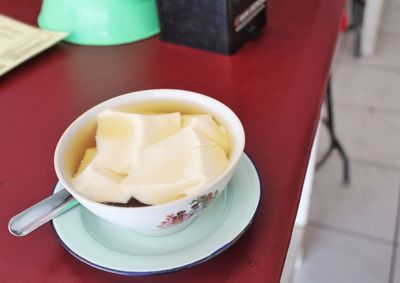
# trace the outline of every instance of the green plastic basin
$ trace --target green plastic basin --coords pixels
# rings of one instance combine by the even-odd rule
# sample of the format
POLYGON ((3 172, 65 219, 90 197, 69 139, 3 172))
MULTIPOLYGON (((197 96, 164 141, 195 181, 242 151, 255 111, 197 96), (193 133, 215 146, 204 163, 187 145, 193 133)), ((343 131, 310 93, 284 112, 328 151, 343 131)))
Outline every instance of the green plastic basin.
POLYGON ((38 24, 42 29, 69 32, 70 34, 65 40, 72 43, 87 45, 114 45, 128 43, 144 39, 160 32, 157 11, 155 0, 43 0, 41 11, 38 18, 38 24))

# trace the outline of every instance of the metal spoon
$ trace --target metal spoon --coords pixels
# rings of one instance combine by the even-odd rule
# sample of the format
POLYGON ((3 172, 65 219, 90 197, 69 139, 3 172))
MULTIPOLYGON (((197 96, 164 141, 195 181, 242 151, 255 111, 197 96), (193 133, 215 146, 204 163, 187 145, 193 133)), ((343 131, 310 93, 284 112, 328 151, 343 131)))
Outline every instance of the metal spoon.
POLYGON ((61 188, 61 190, 36 204, 29 208, 16 215, 10 219, 8 226, 10 233, 16 236, 24 236, 28 234, 37 228, 58 216, 75 206, 79 203, 67 190, 61 188))

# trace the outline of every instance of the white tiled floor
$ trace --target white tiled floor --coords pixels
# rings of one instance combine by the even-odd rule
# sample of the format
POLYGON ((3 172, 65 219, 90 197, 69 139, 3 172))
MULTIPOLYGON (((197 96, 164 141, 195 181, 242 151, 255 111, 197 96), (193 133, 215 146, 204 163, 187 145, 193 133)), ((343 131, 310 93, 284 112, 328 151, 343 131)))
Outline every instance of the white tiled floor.
POLYGON ((389 282, 391 254, 392 250, 390 245, 388 245, 364 239, 331 230, 315 227, 308 227, 305 241, 310 244, 306 248, 305 260, 302 266, 301 271, 296 274, 295 282, 348 283, 389 282))
MULTIPOLYGON (((338 154, 333 154, 327 162, 316 172, 311 200, 309 223, 306 228, 304 261, 301 267, 293 274, 292 283, 359 283, 400 283, 400 97, 400 0, 386 0, 376 55, 370 58, 355 59, 352 54, 352 41, 351 34, 344 35, 338 48, 333 74, 333 93, 336 129, 339 139, 345 148, 350 159, 351 183, 347 186, 342 183, 342 164, 338 154)), ((327 131, 322 127, 320 132, 319 157, 329 144, 327 131)))
POLYGON ((328 227, 345 232, 362 235, 366 238, 390 244, 394 239, 395 227, 399 194, 400 176, 397 172, 391 171, 367 164, 354 162, 351 157, 351 182, 350 186, 341 185, 341 161, 336 154, 317 172, 311 199, 311 204, 309 218, 310 223, 328 227))

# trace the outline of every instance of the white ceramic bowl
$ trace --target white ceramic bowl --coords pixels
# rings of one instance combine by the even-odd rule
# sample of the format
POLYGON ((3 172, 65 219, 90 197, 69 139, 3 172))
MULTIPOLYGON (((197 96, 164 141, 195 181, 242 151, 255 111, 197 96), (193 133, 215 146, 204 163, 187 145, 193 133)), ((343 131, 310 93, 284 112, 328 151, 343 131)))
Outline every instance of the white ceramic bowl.
POLYGON ((145 235, 165 235, 173 233, 185 227, 213 201, 226 188, 243 153, 245 142, 245 136, 242 124, 233 111, 220 102, 210 97, 189 91, 168 89, 154 89, 134 92, 112 98, 97 105, 80 116, 65 130, 56 147, 54 159, 56 173, 62 185, 86 208, 98 216, 111 222, 128 228, 145 235), (93 143, 96 127, 96 119, 99 113, 108 108, 138 110, 194 112, 211 114, 217 121, 227 129, 232 145, 229 164, 223 173, 206 188, 194 196, 189 196, 164 204, 142 207, 119 207, 107 205, 90 200, 75 190, 71 183, 71 179, 82 157, 83 150, 93 143))

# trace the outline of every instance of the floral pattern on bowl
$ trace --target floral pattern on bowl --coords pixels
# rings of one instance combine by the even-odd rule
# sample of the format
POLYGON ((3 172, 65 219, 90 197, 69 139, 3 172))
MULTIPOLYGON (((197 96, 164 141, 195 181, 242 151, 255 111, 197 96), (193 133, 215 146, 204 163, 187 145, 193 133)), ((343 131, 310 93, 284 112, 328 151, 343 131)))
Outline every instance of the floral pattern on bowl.
POLYGON ((160 228, 167 228, 183 222, 184 221, 192 217, 197 215, 204 209, 210 205, 215 198, 219 195, 219 190, 202 195, 191 201, 189 204, 191 206, 189 211, 183 210, 176 213, 171 213, 167 215, 164 221, 162 221, 160 225, 157 226, 160 228))

